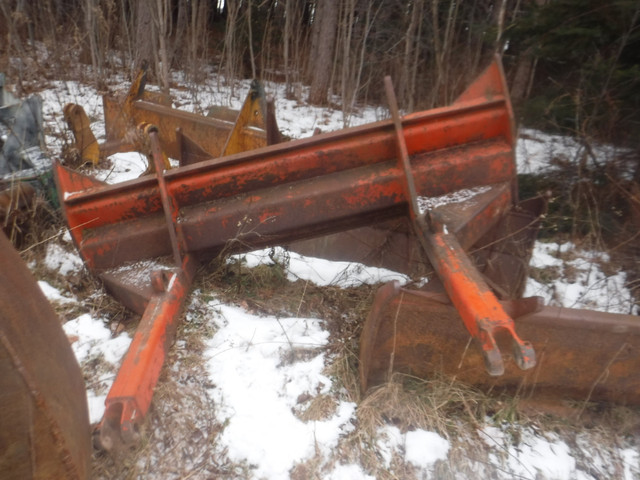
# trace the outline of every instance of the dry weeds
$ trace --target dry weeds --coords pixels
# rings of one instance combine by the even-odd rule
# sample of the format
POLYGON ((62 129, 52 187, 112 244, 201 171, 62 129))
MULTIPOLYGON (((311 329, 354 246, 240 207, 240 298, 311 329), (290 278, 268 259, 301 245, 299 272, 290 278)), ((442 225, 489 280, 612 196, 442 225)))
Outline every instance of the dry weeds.
MULTIPOLYGON (((387 468, 380 456, 378 445, 380 427, 392 425, 405 433, 419 428, 434 431, 450 441, 451 447, 447 460, 434 464, 434 476, 444 479, 482 476, 489 478, 498 475, 497 467, 489 461, 488 446, 481 440, 478 428, 489 420, 499 425, 513 424, 513 438, 516 442, 522 425, 534 425, 542 431, 557 432, 570 444, 583 446, 583 435, 598 438, 599 444, 590 446, 594 454, 607 455, 625 438, 635 443, 640 435, 640 414, 637 409, 590 404, 577 416, 580 405, 568 406, 559 412, 532 408, 518 397, 492 397, 444 377, 425 380, 396 373, 388 383, 360 392, 357 361, 359 333, 377 286, 350 288, 318 287, 303 281, 288 282, 283 265, 262 266, 250 269, 243 265, 216 261, 201 271, 195 286, 202 292, 213 291, 219 299, 241 305, 257 314, 308 316, 324 319, 331 338, 325 352, 330 362, 325 373, 332 378, 334 387, 331 393, 300 398, 296 413, 305 422, 326 419, 334 413, 339 400, 353 401, 358 404, 355 428, 341 440, 328 459, 320 453, 296 465, 290 473, 292 479, 323 478, 334 464, 356 463, 380 480, 417 478, 416 469, 404 460, 402 449, 394 453, 387 468)), ((211 300, 203 293, 198 301, 191 300, 162 373, 140 443, 134 449, 112 453, 94 452, 93 475, 98 480, 152 478, 250 478, 251 465, 231 462, 217 440, 226 427, 216 419, 216 409, 207 392, 211 387, 202 355, 206 340, 216 333, 199 302, 211 300)), ((109 320, 114 333, 124 329, 134 331, 138 318, 129 313, 102 291, 100 285, 86 272, 69 279, 49 271, 42 265, 47 243, 55 242, 64 248, 72 249, 54 230, 37 234, 46 240, 24 251, 24 257, 31 262, 37 276, 80 300, 70 305, 55 305, 61 318, 68 319, 86 312, 100 312, 100 316, 109 320)), ((95 359, 88 380, 105 374, 99 359, 95 359)), ((304 357, 306 352, 292 350, 289 362, 304 357)), ((581 458, 577 462, 588 470, 589 458, 581 458)))

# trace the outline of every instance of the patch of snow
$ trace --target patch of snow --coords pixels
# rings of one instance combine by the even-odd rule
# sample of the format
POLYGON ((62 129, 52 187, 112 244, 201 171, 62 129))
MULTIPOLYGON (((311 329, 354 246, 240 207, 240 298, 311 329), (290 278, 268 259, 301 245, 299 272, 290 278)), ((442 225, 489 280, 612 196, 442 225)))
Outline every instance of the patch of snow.
POLYGON ((566 135, 550 134, 535 129, 521 128, 519 134, 516 149, 516 157, 518 173, 529 174, 535 174, 549 172, 552 168, 552 162, 557 159, 567 162, 576 162, 584 156, 593 161, 592 156, 601 161, 610 160, 627 151, 613 145, 593 143, 588 146, 575 138, 566 135))
MULTIPOLYGON (((131 342, 130 337, 124 332, 114 338, 103 320, 93 317, 89 314, 85 314, 67 322, 63 326, 65 333, 74 340, 71 346, 77 360, 81 365, 95 358, 101 357, 115 369, 128 349, 131 342)), ((87 399, 89 411, 90 423, 97 423, 104 415, 106 395, 95 390, 109 390, 115 376, 110 374, 102 377, 94 384, 87 385, 87 399)))
MULTIPOLYGON (((492 463, 498 463, 514 477, 556 479, 570 479, 576 470, 576 460, 571 454, 568 445, 554 434, 547 434, 549 439, 543 437, 527 427, 519 429, 520 439, 517 444, 512 443, 511 436, 495 426, 486 426, 481 430, 485 443, 490 447, 492 463)), ((504 426, 508 428, 517 428, 513 426, 504 426)))
POLYGON ((534 247, 530 266, 540 269, 551 267, 554 269, 553 280, 546 284, 530 278, 526 285, 524 296, 540 296, 544 298, 546 304, 574 308, 584 308, 593 310, 627 314, 639 311, 634 304, 635 300, 627 287, 627 280, 626 273, 621 271, 610 275, 605 275, 601 270, 600 265, 609 261, 608 255, 600 252, 582 250, 578 248, 571 242, 561 244, 536 241, 534 247))
POLYGON ((45 281, 41 280, 37 282, 40 288, 47 299, 52 302, 63 303, 73 303, 77 300, 70 298, 66 297, 61 294, 59 290, 49 284, 45 281))
POLYGON ((111 162, 111 168, 107 169, 96 169, 94 176, 96 179, 110 184, 115 184, 138 178, 146 171, 148 164, 145 156, 137 152, 126 152, 122 153, 116 153, 108 157, 111 162))
POLYGON ((460 203, 471 200, 473 197, 486 192, 491 188, 488 186, 479 186, 469 189, 463 189, 444 195, 436 197, 429 197, 419 196, 417 199, 418 206, 421 214, 440 206, 455 203, 460 203))
POLYGON ((45 266, 50 270, 59 272, 61 275, 66 276, 71 273, 76 273, 80 271, 84 268, 84 264, 78 254, 69 252, 57 244, 55 243, 48 243, 44 261, 45 266))
POLYGON ((450 447, 450 442, 434 432, 420 429, 403 433, 396 427, 391 425, 385 425, 378 429, 376 437, 377 452, 381 456, 386 468, 389 468, 394 454, 399 454, 404 457, 404 460, 425 471, 430 471, 437 460, 446 460, 450 447))
POLYGON ((87 393, 87 400, 89 416, 89 420, 90 424, 95 424, 101 421, 104 414, 105 408, 106 394, 96 394, 93 390, 89 389, 87 393))
POLYGON ((142 287, 150 283, 151 273, 155 271, 163 271, 172 274, 170 284, 174 282, 175 274, 171 271, 175 268, 160 259, 149 259, 125 264, 107 272, 117 276, 120 281, 129 285, 134 285, 142 287))
POLYGON ((623 461, 624 467, 624 480, 637 480, 640 476, 640 453, 635 449, 628 448, 621 451, 621 456, 623 461))
POLYGON ((257 317, 239 308, 209 302, 210 314, 219 329, 209 343, 207 353, 209 375, 216 388, 209 391, 217 406, 217 417, 226 427, 220 438, 219 448, 227 449, 229 457, 235 461, 245 461, 255 467, 254 478, 286 479, 293 465, 314 455, 317 449, 327 456, 341 436, 349 432, 354 426, 350 423, 356 404, 340 401, 335 411, 327 420, 303 422, 292 411, 301 395, 329 393, 332 381, 322 373, 325 367, 325 355, 317 349, 327 344, 328 336, 318 319, 257 317))
POLYGON ((274 260, 286 266, 288 279, 292 281, 301 280, 309 281, 319 286, 339 286, 345 288, 365 284, 375 284, 398 280, 401 284, 405 284, 410 280, 408 276, 383 268, 369 267, 354 262, 332 261, 318 258, 303 256, 295 252, 287 251, 280 247, 273 249, 256 250, 247 254, 233 256, 230 261, 243 261, 250 268, 263 264, 274 264, 274 260))
POLYGON ((63 329, 68 336, 77 336, 78 340, 72 343, 72 348, 77 359, 80 363, 97 353, 102 354, 103 358, 108 362, 115 365, 119 363, 124 354, 127 350, 131 340, 125 332, 113 338, 103 319, 93 317, 89 314, 84 314, 76 318, 67 322, 63 325, 63 329))
POLYGON ((450 448, 449 442, 438 434, 434 432, 422 430, 416 430, 405 433, 405 460, 417 467, 424 469, 430 468, 436 461, 446 459, 450 448))
POLYGON ((375 477, 365 474, 362 469, 359 465, 353 464, 344 465, 340 464, 335 467, 331 472, 324 477, 324 480, 375 480, 375 477))
POLYGON ((376 444, 378 452, 382 458, 384 464, 387 469, 390 467, 394 452, 398 451, 404 442, 404 437, 399 428, 391 425, 385 425, 378 429, 376 437, 377 437, 376 444))

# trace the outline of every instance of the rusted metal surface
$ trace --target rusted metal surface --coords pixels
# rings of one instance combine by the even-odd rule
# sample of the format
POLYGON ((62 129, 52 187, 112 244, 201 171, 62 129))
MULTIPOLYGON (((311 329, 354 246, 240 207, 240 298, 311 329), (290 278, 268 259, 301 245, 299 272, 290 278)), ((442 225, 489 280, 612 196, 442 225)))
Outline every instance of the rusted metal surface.
POLYGON ((500 305, 497 298, 461 247, 454 235, 448 233, 440 227, 430 228, 425 226, 422 232, 418 232, 418 236, 448 295, 461 317, 467 330, 480 346, 487 371, 491 376, 501 376, 504 372, 502 355, 496 339, 498 334, 508 334, 511 340, 513 352, 519 367, 525 370, 535 367, 536 361, 536 354, 530 343, 522 340, 516 332, 513 320, 500 305))
POLYGON ((91 448, 86 395, 82 374, 54 312, 19 256, 4 235, 0 233, 0 342, 0 445, 0 477, 4 479, 40 479, 49 478, 84 479, 89 477, 91 448))
MULTIPOLYGON (((247 151, 251 144, 236 143, 235 130, 221 151, 238 153, 218 159, 205 159, 208 153, 198 139, 162 125, 144 128, 157 174, 110 186, 56 164, 54 174, 70 233, 88 267, 104 277, 107 286, 135 311, 143 311, 143 320, 107 400, 107 411, 101 426, 100 440, 105 448, 134 439, 144 417, 198 259, 214 256, 222 252, 239 252, 362 227, 374 230, 382 221, 397 222, 393 236, 414 238, 406 244, 429 258, 455 308, 444 304, 431 294, 427 305, 422 297, 410 303, 442 317, 441 310, 457 312, 455 325, 468 341, 470 333, 480 347, 471 347, 474 368, 487 380, 484 364, 491 375, 510 374, 511 364, 503 365, 503 337, 509 337, 519 368, 532 370, 536 364, 534 346, 522 340, 511 317, 530 307, 532 302, 502 304, 497 297, 510 298, 518 291, 525 270, 500 268, 523 254, 509 245, 515 242, 529 248, 535 236, 535 208, 522 209, 516 202, 512 112, 499 62, 494 62, 452 106, 399 117, 391 85, 387 85, 393 119, 311 138, 247 151), (170 255, 176 267, 157 271, 137 284, 126 281, 126 264, 170 255), (418 196, 434 197, 480 186, 486 187, 469 200, 419 211, 418 196), (165 172, 162 163, 167 136, 188 165, 165 172), (486 275, 481 273, 468 255, 471 250, 486 275)), ((362 339, 363 386, 399 365, 413 365, 410 349, 396 350, 424 333, 411 323, 402 324, 398 335, 396 316, 391 321, 388 313, 406 305, 398 296, 412 298, 415 294, 388 287, 377 300, 362 339), (388 365, 389 341, 398 353, 396 365, 388 365)), ((254 120, 257 96, 239 116, 238 129, 254 120)), ((161 111, 161 106, 135 99, 136 111, 161 111)), ((445 336, 452 322, 447 320, 433 338, 445 336)))
MULTIPOLYGON (((235 121, 232 129, 219 155, 212 154, 213 157, 230 155, 267 146, 267 107, 265 93, 262 86, 258 81, 254 80, 251 85, 248 95, 235 121)), ((202 143, 197 140, 195 141, 202 146, 202 143)), ((203 150, 209 151, 204 145, 203 150)))
POLYGON ((159 375, 169 348, 173 343, 180 314, 194 275, 197 263, 192 256, 187 254, 181 264, 175 268, 151 272, 144 283, 154 284, 155 293, 150 298, 130 346, 124 358, 117 376, 108 394, 105 402, 106 410, 100 425, 97 440, 99 446, 108 450, 123 444, 135 442, 139 437, 141 425, 148 411, 159 375))
POLYGON ((82 163, 89 163, 93 165, 97 165, 100 159, 100 149, 97 141, 90 127, 90 121, 84 109, 78 105, 72 104, 67 104, 63 109, 64 118, 73 134, 75 142, 75 146, 81 159, 82 163))
MULTIPOLYGON (((391 120, 376 123, 207 161, 166 172, 164 176, 167 188, 180 210, 180 223, 184 232, 187 251, 213 255, 235 238, 238 249, 290 241, 374 223, 386 218, 406 215, 407 205, 402 185, 403 172, 397 167, 395 131, 391 120)), ((486 85, 486 89, 496 91, 489 103, 482 98, 404 117, 402 125, 418 195, 434 196, 477 185, 512 181, 515 171, 506 96, 500 93, 501 85, 486 85)), ((56 164, 55 173, 66 217, 79 250, 90 268, 105 269, 130 261, 170 254, 171 248, 163 217, 161 201, 156 182, 149 176, 118 185, 99 185, 77 173, 56 164)))
POLYGON ((241 110, 230 120, 227 110, 222 118, 204 116, 171 108, 171 100, 167 96, 154 92, 145 92, 146 70, 142 69, 127 92, 104 95, 103 100, 107 141, 99 145, 89 126, 89 120, 81 105, 69 104, 64 108, 65 119, 75 138, 76 146, 83 162, 96 164, 100 158, 119 152, 140 151, 140 140, 136 129, 140 123, 153 124, 158 128, 162 151, 169 157, 179 160, 183 166, 194 162, 189 154, 195 147, 185 152, 182 144, 186 141, 207 153, 207 158, 214 158, 266 146, 279 141, 280 137, 274 117, 268 114, 268 104, 262 85, 254 80, 241 110))
POLYGON ((537 354, 538 362, 534 368, 524 371, 517 367, 514 357, 508 348, 504 348, 505 372, 501 377, 488 377, 482 367, 480 350, 473 347, 456 310, 448 301, 447 297, 409 290, 392 283, 381 287, 365 324, 360 355, 361 386, 364 390, 387 380, 391 371, 404 372, 423 378, 444 374, 487 391, 516 393, 523 398, 533 397, 587 401, 604 401, 632 405, 640 404, 640 358, 637 354, 640 343, 640 321, 639 317, 556 307, 542 306, 535 299, 515 300, 502 305, 515 317, 515 324, 520 334, 531 342, 537 354))
MULTIPOLYGON (((173 344, 178 320, 198 263, 193 256, 185 252, 184 240, 181 227, 178 223, 178 211, 164 180, 163 156, 156 126, 147 126, 145 132, 148 136, 165 218, 165 227, 171 240, 174 268, 152 270, 147 272, 149 276, 141 281, 130 278, 128 282, 117 283, 118 292, 124 295, 126 303, 130 303, 137 312, 144 303, 142 318, 115 381, 105 400, 106 411, 98 429, 97 441, 99 446, 108 450, 120 445, 137 441, 140 429, 151 403, 153 392, 169 348, 173 344)), ((121 275, 113 277, 123 280, 122 270, 121 275)), ((117 284, 112 282, 111 287, 117 284)))
MULTIPOLYGON (((468 257, 455 234, 448 232, 448 225, 439 214, 433 211, 427 211, 425 216, 420 215, 417 199, 417 193, 397 105, 390 77, 385 77, 386 92, 395 129, 398 151, 399 165, 404 173, 402 177, 403 189, 416 236, 441 280, 450 298, 460 315, 469 333, 480 344, 486 368, 490 375, 497 376, 504 374, 504 367, 501 353, 495 338, 497 332, 508 332, 512 340, 514 353, 519 367, 523 369, 529 369, 535 366, 535 352, 530 344, 521 340, 515 330, 512 318, 506 313, 491 290, 468 257)), ((486 209, 488 218, 502 216, 493 209, 486 209)), ((461 224, 466 224, 469 219, 463 218, 461 224)))

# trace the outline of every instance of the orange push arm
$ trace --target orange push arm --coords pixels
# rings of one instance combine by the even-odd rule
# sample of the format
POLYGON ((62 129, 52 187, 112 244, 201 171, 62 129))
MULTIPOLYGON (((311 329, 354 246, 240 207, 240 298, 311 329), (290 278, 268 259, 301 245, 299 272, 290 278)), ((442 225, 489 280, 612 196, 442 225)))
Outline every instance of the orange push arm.
POLYGON ((522 370, 534 367, 536 363, 535 351, 530 343, 522 341, 516 332, 513 320, 506 312, 460 245, 454 235, 447 233, 436 226, 434 233, 426 224, 418 234, 431 263, 436 270, 452 302, 470 334, 480 343, 487 370, 490 375, 496 376, 504 374, 503 360, 495 338, 497 333, 507 333, 513 342, 513 352, 518 365, 522 370))

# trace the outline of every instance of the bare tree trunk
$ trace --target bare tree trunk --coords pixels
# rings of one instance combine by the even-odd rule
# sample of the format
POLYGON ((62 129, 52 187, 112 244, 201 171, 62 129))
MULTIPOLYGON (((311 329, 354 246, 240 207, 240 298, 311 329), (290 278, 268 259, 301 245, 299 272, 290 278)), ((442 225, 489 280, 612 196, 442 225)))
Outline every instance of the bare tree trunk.
POLYGON ((451 99, 449 97, 453 86, 448 74, 451 67, 450 62, 452 45, 452 41, 455 36, 455 31, 459 2, 450 0, 444 32, 441 38, 441 30, 438 5, 439 0, 432 0, 432 21, 434 48, 434 55, 436 63, 436 69, 432 105, 448 104, 451 99))
POLYGON ((443 90, 443 104, 449 104, 453 99, 451 96, 455 85, 450 75, 451 67, 451 61, 453 46, 453 39, 455 38, 457 22, 457 18, 460 2, 452 0, 450 4, 445 31, 443 46, 441 66, 444 66, 445 77, 441 79, 443 90))
POLYGON ((534 75, 536 62, 531 48, 529 48, 519 55, 515 69, 515 73, 511 85, 510 92, 511 98, 515 101, 525 100, 528 97, 529 87, 531 83, 531 79, 534 75))
POLYGON ((403 59, 402 79, 398 88, 400 95, 401 104, 404 104, 409 111, 412 111, 414 107, 415 83, 416 72, 420 40, 421 24, 423 8, 423 0, 414 0, 410 18, 410 22, 405 37, 405 47, 403 59))
POLYGON ((291 98, 293 91, 290 75, 290 68, 289 49, 291 36, 293 3, 296 0, 285 0, 285 23, 284 28, 283 51, 283 56, 285 76, 285 90, 287 98, 291 98))
POLYGON ((190 19, 186 28, 189 32, 186 36, 188 40, 188 45, 187 43, 189 64, 188 69, 191 73, 193 79, 196 80, 202 72, 200 68, 204 63, 204 56, 207 50, 208 35, 207 34, 207 19, 209 11, 208 2, 205 0, 192 0, 190 3, 191 12, 190 19))
POLYGON ((155 8, 153 12, 155 29, 158 38, 159 48, 158 56, 156 56, 157 61, 156 66, 157 75, 163 92, 168 95, 170 90, 169 81, 169 66, 170 62, 167 44, 167 39, 170 33, 171 27, 170 6, 170 0, 156 0, 155 8))
POLYGON ((506 5, 508 0, 498 0, 498 5, 495 11, 496 13, 495 17, 496 27, 495 53, 501 55, 503 50, 503 46, 502 38, 504 31, 504 26, 506 11, 506 5))
MULTIPOLYGON (((419 20, 418 25, 418 29, 415 36, 415 43, 413 55, 413 61, 411 65, 411 72, 409 90, 409 101, 407 105, 408 112, 414 111, 417 92, 417 80, 419 68, 419 61, 421 50, 422 26, 423 22, 419 20)), ((423 18, 424 10, 424 0, 416 0, 416 14, 420 20, 423 18)))
POLYGON ((312 26, 312 44, 309 76, 312 78, 310 91, 308 101, 313 104, 319 105, 326 104, 331 75, 331 68, 337 28, 338 10, 333 0, 318 0, 317 5, 316 17, 312 26))
POLYGON ((236 40, 237 23, 240 16, 239 12, 241 4, 240 0, 227 0, 225 3, 227 10, 227 14, 225 34, 225 39, 222 58, 222 70, 225 74, 226 80, 231 86, 231 95, 234 96, 234 79, 238 76, 240 68, 240 55, 236 40))
MULTIPOLYGON (((275 7, 269 7, 267 11, 266 19, 261 41, 262 48, 260 50, 259 60, 261 73, 260 76, 263 80, 271 80, 278 66, 277 61, 273 59, 277 57, 277 52, 274 56, 272 45, 273 47, 273 31, 277 32, 280 26, 275 19, 278 15, 274 15, 275 7)), ((288 99, 290 93, 289 89, 289 85, 285 85, 285 95, 288 99)), ((285 58, 284 63, 285 70, 288 63, 285 58)), ((287 36, 285 31, 285 42, 287 36)), ((282 48, 286 48, 286 45, 282 48)))
POLYGON ((253 40, 252 9, 252 0, 247 0, 247 13, 246 15, 247 19, 248 39, 250 58, 252 77, 254 80, 256 77, 256 67, 254 51, 253 46, 253 40))
POLYGON ((343 126, 347 127, 350 122, 350 118, 360 91, 368 44, 368 40, 372 25, 382 6, 382 1, 374 13, 374 2, 370 0, 347 0, 344 5, 344 10, 342 14, 339 28, 342 33, 339 37, 342 45, 341 70, 341 91, 343 107, 343 126))
POLYGON ((86 0, 85 7, 85 27, 89 41, 89 45, 94 76, 97 85, 99 86, 104 75, 103 62, 103 51, 101 47, 102 43, 101 38, 101 11, 97 0, 86 0))
POLYGON ((136 44, 134 63, 134 70, 138 70, 145 60, 152 64, 154 57, 154 47, 155 43, 153 38, 154 34, 153 27, 153 16, 154 0, 138 0, 136 7, 135 38, 135 46, 136 44))
POLYGON ((133 7, 131 3, 132 0, 125 2, 124 0, 120 2, 120 18, 119 33, 121 38, 124 37, 124 41, 121 47, 121 53, 122 65, 128 65, 134 57, 133 35, 134 27, 134 23, 130 20, 131 15, 127 15, 127 2, 129 7, 129 12, 133 7))
POLYGON ((350 102, 352 83, 352 63, 351 54, 352 42, 355 19, 355 10, 356 4, 355 0, 344 0, 344 10, 340 25, 341 30, 344 32, 342 38, 342 57, 341 80, 341 91, 343 107, 343 124, 347 125, 350 114, 350 102))

